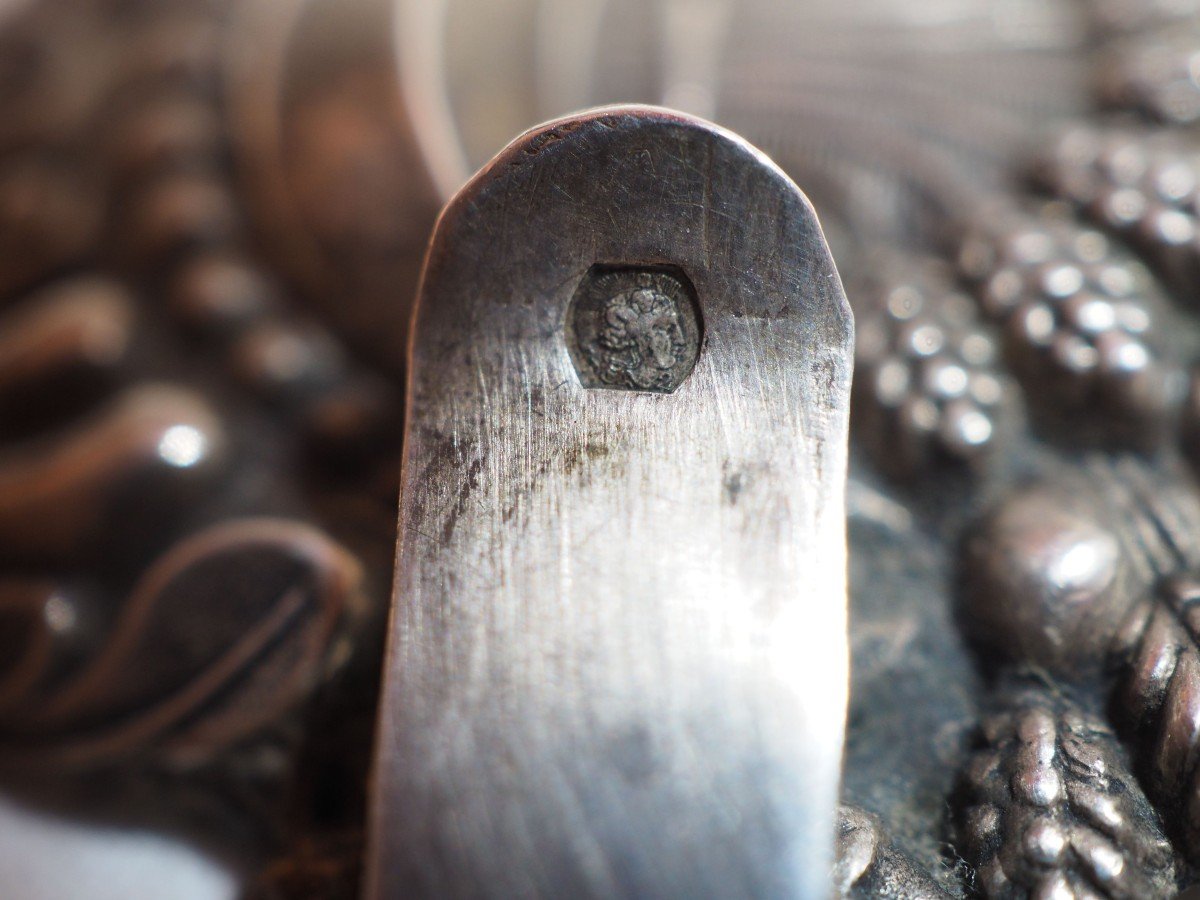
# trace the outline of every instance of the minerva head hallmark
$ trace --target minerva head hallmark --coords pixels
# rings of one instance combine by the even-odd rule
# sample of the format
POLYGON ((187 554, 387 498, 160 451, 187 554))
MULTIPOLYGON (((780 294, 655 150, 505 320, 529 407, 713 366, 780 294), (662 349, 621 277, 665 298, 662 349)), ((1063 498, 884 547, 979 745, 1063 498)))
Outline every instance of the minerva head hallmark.
POLYGON ((585 387, 651 391, 671 394, 694 367, 700 348, 701 330, 694 289, 681 269, 658 266, 598 265, 593 266, 580 283, 566 317, 567 345, 581 382, 585 387))
POLYGON ((521 136, 468 183, 441 215, 427 257, 412 339, 396 585, 375 775, 367 883, 368 897, 828 896, 847 692, 845 478, 853 324, 839 278, 809 201, 774 164, 737 137, 699 120, 649 107, 611 107, 554 122, 521 136))

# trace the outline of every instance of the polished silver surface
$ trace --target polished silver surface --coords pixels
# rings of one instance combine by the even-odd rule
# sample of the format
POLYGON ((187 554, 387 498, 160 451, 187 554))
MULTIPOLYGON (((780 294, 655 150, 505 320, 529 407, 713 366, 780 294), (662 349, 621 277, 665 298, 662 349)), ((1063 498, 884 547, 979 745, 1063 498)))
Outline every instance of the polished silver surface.
POLYGON ((427 259, 412 340, 395 605, 385 676, 367 879, 367 896, 758 896, 823 897, 829 893, 847 685, 844 483, 853 326, 840 281, 812 208, 786 175, 742 140, 707 123, 651 107, 608 108, 539 127, 511 144, 461 191, 440 218, 427 259), (618 295, 642 276, 674 272, 694 289, 703 338, 693 370, 673 370, 675 354, 649 355, 638 372, 659 365, 679 382, 671 393, 583 386, 571 357, 568 310, 582 283, 591 292, 595 266, 623 274, 608 286, 618 295))

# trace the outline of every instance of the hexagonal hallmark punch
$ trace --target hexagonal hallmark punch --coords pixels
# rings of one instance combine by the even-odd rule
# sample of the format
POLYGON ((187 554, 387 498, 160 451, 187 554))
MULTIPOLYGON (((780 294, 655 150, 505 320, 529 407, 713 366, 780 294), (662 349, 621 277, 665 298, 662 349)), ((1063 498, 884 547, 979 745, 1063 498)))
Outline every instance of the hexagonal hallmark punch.
POLYGON ((366 895, 375 897, 825 896, 829 893, 847 685, 844 485, 853 329, 849 308, 815 214, 805 197, 777 167, 744 141, 707 123, 648 106, 600 109, 539 127, 516 140, 466 186, 441 215, 426 262, 412 339, 396 585, 375 774, 366 895))

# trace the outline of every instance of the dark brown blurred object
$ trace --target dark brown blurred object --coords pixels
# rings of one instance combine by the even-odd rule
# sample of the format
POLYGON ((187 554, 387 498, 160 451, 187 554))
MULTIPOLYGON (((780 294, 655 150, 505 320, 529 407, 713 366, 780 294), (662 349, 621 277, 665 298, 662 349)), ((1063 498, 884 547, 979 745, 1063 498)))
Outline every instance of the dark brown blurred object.
POLYGON ((411 98, 402 93, 396 79, 394 4, 387 0, 254 0, 239 7, 231 32, 227 74, 240 88, 230 102, 230 120, 235 130, 238 165, 269 259, 302 287, 309 302, 360 351, 392 373, 403 368, 412 300, 429 231, 445 197, 435 185, 418 139, 411 98))
MULTIPOLYGON (((315 314, 314 285, 281 278, 264 260, 248 211, 231 134, 230 54, 236 9, 232 4, 45 0, 0 20, 0 119, 0 616, 9 653, 0 664, 0 786, 25 802, 94 821, 96 840, 106 840, 105 823, 158 828, 215 849, 235 873, 251 871, 301 837, 310 841, 360 827, 383 599, 390 574, 395 474, 399 449, 399 354, 375 371, 315 314), (358 737, 349 749, 328 747, 328 732, 358 737)), ((361 78, 378 78, 379 61, 355 60, 361 78)), ((393 290, 379 308, 404 309, 393 290)))

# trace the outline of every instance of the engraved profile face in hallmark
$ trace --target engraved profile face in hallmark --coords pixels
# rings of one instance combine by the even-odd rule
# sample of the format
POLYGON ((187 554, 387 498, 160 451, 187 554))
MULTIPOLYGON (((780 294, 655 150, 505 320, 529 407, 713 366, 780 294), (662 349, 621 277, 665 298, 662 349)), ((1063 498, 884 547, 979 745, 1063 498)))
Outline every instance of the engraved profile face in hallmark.
POLYGON ((672 393, 692 371, 699 353, 701 329, 694 289, 681 270, 671 267, 625 267, 596 265, 590 269, 574 295, 567 318, 567 338, 572 360, 584 387, 663 393, 672 393))

